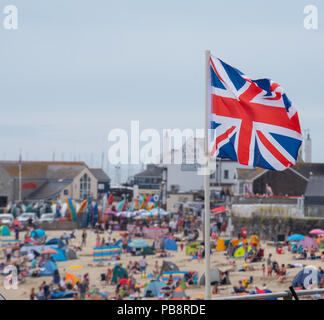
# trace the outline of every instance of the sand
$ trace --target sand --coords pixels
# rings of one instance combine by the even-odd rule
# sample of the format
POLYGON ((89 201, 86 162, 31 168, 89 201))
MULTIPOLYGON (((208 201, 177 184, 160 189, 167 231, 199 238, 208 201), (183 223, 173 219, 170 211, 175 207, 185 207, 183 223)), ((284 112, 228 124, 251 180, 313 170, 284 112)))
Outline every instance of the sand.
MULTIPOLYGON (((78 256, 78 260, 70 260, 57 263, 61 276, 67 271, 81 277, 84 273, 89 273, 91 288, 97 287, 102 291, 108 292, 108 295, 113 294, 115 290, 115 286, 108 286, 100 280, 101 273, 106 273, 108 266, 112 267, 116 262, 104 262, 99 265, 93 261, 93 247, 95 247, 96 235, 93 231, 88 230, 87 244, 82 251, 77 252, 78 256), (78 266, 80 265, 84 267, 73 271, 66 269, 71 266, 78 266)), ((231 284, 219 287, 220 293, 212 297, 229 296, 231 288, 238 285, 238 281, 253 276, 253 284, 249 285, 248 290, 252 290, 257 285, 260 289, 265 283, 269 290, 274 292, 287 290, 291 284, 294 277, 302 268, 287 269, 288 276, 284 283, 279 283, 277 274, 270 277, 263 277, 262 268, 263 262, 248 264, 254 267, 255 271, 240 272, 236 271, 230 273, 230 278, 231 284)), ((161 267, 163 260, 172 261, 182 270, 194 270, 198 271, 200 277, 204 272, 204 259, 200 261, 194 260, 185 254, 185 246, 182 252, 179 245, 178 252, 171 251, 173 256, 168 258, 157 258, 154 256, 147 256, 146 260, 148 264, 147 273, 153 272, 155 261, 158 260, 161 267)), ((41 277, 37 278, 27 277, 24 283, 20 284, 17 289, 10 289, 8 290, 3 287, 3 277, 0 275, 0 293, 7 299, 28 300, 31 288, 35 288, 36 293, 38 288, 43 281, 50 282, 53 277, 41 277)), ((296 263, 296 262, 308 265, 312 265, 318 267, 323 265, 322 260, 303 260, 297 261, 292 259, 293 254, 289 252, 282 254, 277 254, 274 247, 262 241, 261 246, 264 250, 265 257, 272 252, 272 261, 277 261, 279 265, 283 264, 296 263)), ((211 267, 216 267, 223 271, 230 270, 231 266, 224 253, 213 250, 211 257, 211 267)), ((193 298, 204 296, 204 286, 195 285, 197 286, 189 286, 186 290, 187 295, 193 298)), ((128 254, 123 254, 120 261, 125 268, 129 261, 138 261, 141 257, 135 257, 128 254)), ((46 231, 48 239, 61 236, 64 231, 46 231)), ((79 230, 75 239, 69 242, 73 245, 79 246, 81 242, 81 231, 79 230)), ((135 275, 135 279, 141 284, 148 282, 152 279, 143 278, 139 275, 135 275)), ((236 259, 236 264, 240 269, 243 265, 243 260, 236 259)), ((120 239, 119 232, 113 232, 113 238, 120 239)), ((4 262, 4 253, 2 252, 0 256, 0 262, 4 262)), ((20 238, 24 238, 24 232, 20 232, 20 238)), ((107 239, 107 233, 101 234, 107 239)), ((152 239, 147 241, 152 243, 152 239)), ((144 289, 140 289, 142 294, 144 289)))

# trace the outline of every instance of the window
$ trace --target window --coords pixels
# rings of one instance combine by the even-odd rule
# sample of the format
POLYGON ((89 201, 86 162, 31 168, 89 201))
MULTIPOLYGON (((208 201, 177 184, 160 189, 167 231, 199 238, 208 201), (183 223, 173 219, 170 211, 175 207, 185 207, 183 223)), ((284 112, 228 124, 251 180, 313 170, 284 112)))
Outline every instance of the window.
POLYGON ((91 189, 91 181, 90 177, 86 174, 84 174, 80 180, 80 200, 84 200, 90 197, 91 193, 90 191, 91 189))
POLYGON ((228 179, 229 177, 229 171, 228 170, 224 170, 224 179, 228 179))
POLYGON ((244 182, 240 182, 239 185, 239 194, 242 194, 240 195, 244 194, 244 184, 245 186, 244 182))
POLYGON ((68 195, 69 193, 68 189, 64 189, 64 193, 63 191, 64 195, 68 195))
POLYGON ((99 183, 98 186, 98 190, 104 190, 105 189, 105 185, 103 183, 99 183))
POLYGON ((180 186, 178 185, 171 185, 171 193, 178 193, 180 189, 180 186))

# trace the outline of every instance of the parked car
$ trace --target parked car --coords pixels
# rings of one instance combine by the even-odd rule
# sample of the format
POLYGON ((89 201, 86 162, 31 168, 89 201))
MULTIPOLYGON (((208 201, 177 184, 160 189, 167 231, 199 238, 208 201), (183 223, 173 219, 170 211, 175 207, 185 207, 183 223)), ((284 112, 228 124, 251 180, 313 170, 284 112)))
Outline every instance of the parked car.
POLYGON ((14 218, 13 214, 0 214, 0 224, 4 224, 10 226, 14 223, 14 218))
POLYGON ((40 223, 46 222, 51 223, 55 221, 55 215, 52 213, 48 213, 46 214, 42 214, 39 220, 37 221, 40 223))
POLYGON ((23 224, 25 224, 29 222, 27 221, 31 218, 32 218, 32 222, 33 224, 38 222, 38 219, 36 213, 30 212, 25 212, 18 216, 17 220, 23 224))

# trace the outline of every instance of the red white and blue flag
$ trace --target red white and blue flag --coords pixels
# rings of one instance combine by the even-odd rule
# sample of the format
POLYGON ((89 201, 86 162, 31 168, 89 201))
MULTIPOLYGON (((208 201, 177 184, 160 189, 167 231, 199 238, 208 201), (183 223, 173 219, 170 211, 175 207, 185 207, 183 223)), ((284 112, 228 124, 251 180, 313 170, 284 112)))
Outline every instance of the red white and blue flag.
POLYGON ((209 127, 209 145, 211 156, 230 159, 251 167, 260 167, 275 170, 283 170, 294 165, 297 159, 299 149, 302 142, 302 136, 297 112, 280 85, 269 79, 263 79, 253 80, 238 70, 225 63, 219 59, 211 56, 210 61, 209 87, 210 107, 211 111, 208 115, 209 127))

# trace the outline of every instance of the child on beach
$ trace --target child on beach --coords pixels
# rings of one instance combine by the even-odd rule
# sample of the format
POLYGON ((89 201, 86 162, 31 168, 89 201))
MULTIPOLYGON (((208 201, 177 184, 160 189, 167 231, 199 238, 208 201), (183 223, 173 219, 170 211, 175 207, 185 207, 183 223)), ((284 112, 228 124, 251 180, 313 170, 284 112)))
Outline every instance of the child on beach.
POLYGON ((96 247, 100 247, 100 237, 98 232, 96 239, 96 247))
POLYGON ((271 263, 269 266, 268 264, 268 274, 267 272, 268 277, 272 277, 272 273, 273 271, 271 263))
POLYGON ((31 290, 30 296, 30 300, 35 300, 36 296, 35 290, 33 287, 31 290))
POLYGON ((263 277, 265 277, 265 271, 266 273, 265 264, 262 264, 262 269, 263 277))
POLYGON ((203 250, 199 249, 198 254, 198 261, 201 262, 202 258, 202 251, 203 250))

